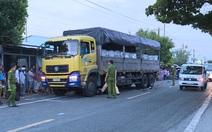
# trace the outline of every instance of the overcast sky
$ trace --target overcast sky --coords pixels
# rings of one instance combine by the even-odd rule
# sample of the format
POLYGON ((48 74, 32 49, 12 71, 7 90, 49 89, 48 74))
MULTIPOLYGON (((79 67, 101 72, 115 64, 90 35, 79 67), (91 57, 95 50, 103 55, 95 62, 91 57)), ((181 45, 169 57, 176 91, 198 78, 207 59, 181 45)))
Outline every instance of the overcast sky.
MULTIPOLYGON (((100 27, 108 28, 126 33, 130 33, 134 35, 140 28, 158 31, 160 28, 160 35, 165 35, 172 39, 175 44, 175 48, 179 49, 183 47, 183 44, 192 54, 195 50, 195 58, 203 59, 208 60, 212 60, 212 38, 209 34, 203 33, 199 30, 194 29, 190 26, 183 26, 171 24, 165 24, 165 29, 162 23, 157 21, 154 16, 147 17, 145 14, 145 9, 150 5, 154 4, 157 0, 29 0, 27 27, 27 36, 32 35, 37 35, 41 36, 50 37, 62 36, 63 31, 66 30, 79 29, 83 28, 100 27)), ((211 6, 206 6, 203 10, 212 10, 211 6)))

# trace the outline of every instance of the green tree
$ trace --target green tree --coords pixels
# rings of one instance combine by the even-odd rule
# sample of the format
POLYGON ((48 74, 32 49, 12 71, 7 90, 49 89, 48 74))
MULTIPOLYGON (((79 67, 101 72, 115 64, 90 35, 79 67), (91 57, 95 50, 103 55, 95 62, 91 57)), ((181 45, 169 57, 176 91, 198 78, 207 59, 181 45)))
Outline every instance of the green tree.
POLYGON ((26 22, 26 17, 28 16, 27 9, 28 5, 28 1, 26 0, 0 0, 0 44, 20 44, 23 38, 22 39, 22 35, 24 32, 25 28, 24 26, 26 22))
POLYGON ((212 63, 212 60, 209 60, 206 62, 211 63, 212 63))
POLYGON ((184 50, 186 49, 182 49, 174 51, 173 52, 173 59, 174 63, 180 66, 183 64, 184 64, 188 61, 190 53, 191 52, 184 50))
POLYGON ((152 39, 157 41, 160 42, 161 46, 160 54, 160 58, 161 62, 162 62, 166 65, 171 65, 173 63, 172 60, 172 52, 169 50, 174 47, 174 43, 172 42, 170 38, 166 37, 162 37, 158 35, 155 31, 151 30, 152 31, 140 29, 137 33, 136 31, 136 35, 139 36, 146 38, 152 39))
POLYGON ((196 29, 200 29, 202 32, 206 32, 212 35, 212 12, 209 8, 208 11, 206 7, 203 7, 208 5, 208 6, 212 4, 212 0, 157 0, 155 4, 154 5, 150 5, 147 9, 146 7, 146 14, 147 16, 151 15, 155 15, 156 19, 161 22, 164 23, 173 23, 181 25, 192 25, 192 27, 196 29))

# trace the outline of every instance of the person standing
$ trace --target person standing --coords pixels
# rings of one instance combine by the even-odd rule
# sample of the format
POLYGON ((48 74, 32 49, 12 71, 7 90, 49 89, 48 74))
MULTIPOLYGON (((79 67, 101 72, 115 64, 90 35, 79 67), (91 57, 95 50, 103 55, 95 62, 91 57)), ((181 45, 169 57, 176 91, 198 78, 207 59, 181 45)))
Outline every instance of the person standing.
POLYGON ((5 77, 3 73, 2 69, 0 69, 0 105, 4 104, 3 103, 2 97, 3 87, 4 89, 3 83, 2 83, 5 77))
POLYGON ((175 75, 176 71, 174 66, 172 66, 171 74, 172 78, 172 86, 175 86, 175 75))
POLYGON ((26 78, 25 67, 23 67, 21 68, 20 77, 20 90, 21 96, 24 96, 25 92, 25 88, 26 84, 25 86, 26 78))
POLYGON ((163 73, 164 73, 164 77, 163 80, 166 80, 167 78, 168 71, 167 70, 165 66, 163 73))
POLYGON ((37 78, 37 83, 36 88, 39 93, 41 93, 42 89, 41 80, 42 72, 42 68, 40 66, 36 74, 37 78))
MULTIPOLYGON (((2 85, 2 89, 1 90, 3 94, 2 98, 5 99, 6 97, 6 84, 7 86, 6 81, 6 75, 5 75, 3 66, 0 62, 0 69, 3 76, 2 85)), ((1 93, 0 95, 2 95, 1 93)))
POLYGON ((17 106, 15 102, 16 90, 16 80, 15 75, 16 65, 15 63, 11 63, 11 68, 9 72, 8 73, 8 91, 12 92, 11 93, 6 103, 8 103, 6 104, 10 107, 12 103, 12 107, 18 107, 18 104, 17 106))
MULTIPOLYGON (((105 83, 103 87, 101 87, 103 88, 99 90, 99 94, 103 94, 107 87, 108 87, 107 83, 105 83)), ((120 92, 116 84, 117 81, 115 80, 115 84, 116 94, 119 95, 120 95, 120 92)), ((116 70, 115 78, 116 79, 117 72, 116 70)), ((106 70, 103 71, 106 72, 106 70)))
POLYGON ((21 70, 20 66, 16 66, 15 74, 16 82, 16 93, 17 91, 20 95, 20 68, 21 70))
POLYGON ((109 66, 107 67, 106 72, 105 82, 107 82, 108 88, 108 98, 116 98, 115 82, 116 78, 115 80, 116 76, 115 78, 116 74, 116 67, 113 63, 113 60, 109 60, 108 62, 109 66))
POLYGON ((28 95, 32 94, 34 86, 34 76, 33 69, 34 71, 33 67, 33 65, 28 72, 28 82, 29 86, 28 91, 28 95))

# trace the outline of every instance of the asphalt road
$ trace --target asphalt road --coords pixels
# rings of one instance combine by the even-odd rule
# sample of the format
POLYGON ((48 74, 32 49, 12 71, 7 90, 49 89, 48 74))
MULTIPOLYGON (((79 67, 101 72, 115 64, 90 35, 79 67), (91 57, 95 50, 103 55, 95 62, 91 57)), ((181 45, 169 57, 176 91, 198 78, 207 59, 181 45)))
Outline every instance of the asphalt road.
POLYGON ((127 88, 129 89, 121 89, 121 94, 115 99, 108 99, 106 94, 104 95, 97 95, 93 97, 84 97, 70 93, 62 97, 57 97, 53 95, 34 95, 25 97, 16 103, 20 105, 20 106, 16 108, 5 106, 7 105, 0 106, 0 131, 3 132, 7 131, 12 132, 20 131, 23 132, 193 132, 191 131, 200 132, 210 132, 212 128, 211 122, 212 118, 212 111, 211 102, 212 84, 208 83, 208 88, 204 91, 192 89, 179 90, 179 86, 170 87, 170 81, 161 81, 156 83, 155 87, 152 89, 138 90, 127 88))

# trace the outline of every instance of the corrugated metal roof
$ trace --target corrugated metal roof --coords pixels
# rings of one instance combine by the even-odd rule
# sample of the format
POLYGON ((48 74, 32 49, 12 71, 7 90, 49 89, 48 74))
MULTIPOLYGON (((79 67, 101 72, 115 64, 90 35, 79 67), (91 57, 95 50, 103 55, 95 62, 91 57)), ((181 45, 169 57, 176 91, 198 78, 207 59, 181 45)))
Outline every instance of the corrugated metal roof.
POLYGON ((44 43, 44 42, 50 38, 51 37, 38 36, 34 35, 30 35, 30 36, 25 37, 22 43, 24 45, 29 45, 38 47, 39 46, 44 43))

